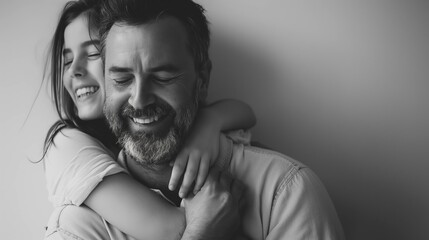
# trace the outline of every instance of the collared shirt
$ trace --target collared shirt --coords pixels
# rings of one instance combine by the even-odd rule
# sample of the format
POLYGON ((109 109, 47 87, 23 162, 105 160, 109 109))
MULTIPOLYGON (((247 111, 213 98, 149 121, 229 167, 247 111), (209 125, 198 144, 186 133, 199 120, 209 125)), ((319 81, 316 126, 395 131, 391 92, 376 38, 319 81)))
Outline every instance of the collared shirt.
MULTIPOLYGON (((221 168, 243 183, 245 187, 245 196, 241 198, 240 204, 243 208, 243 235, 249 239, 343 239, 343 233, 332 203, 323 185, 314 173, 305 165, 274 151, 253 147, 248 144, 250 137, 246 132, 239 132, 228 137, 222 136, 220 142, 220 152, 217 164, 221 168)), ((60 239, 65 236, 74 236, 83 239, 132 239, 107 222, 91 210, 84 207, 78 207, 101 180, 106 176, 120 172, 127 172, 123 159, 116 162, 110 152, 97 140, 77 130, 66 130, 64 137, 56 138, 56 144, 47 155, 47 183, 50 199, 56 208, 50 219, 45 239, 60 239), (66 147, 69 148, 71 143, 75 144, 73 151, 77 153, 76 155, 65 152, 66 147), (88 156, 93 156, 91 161, 81 162, 80 158, 88 160, 88 156), (87 170, 79 173, 78 168, 87 170), (68 156, 68 159, 62 159, 61 156, 68 156), (82 168, 78 166, 86 166, 89 168, 82 168)))
POLYGON ((242 227, 245 236, 251 239, 268 239, 272 240, 279 239, 344 239, 343 231, 334 207, 325 188, 317 176, 305 165, 284 155, 274 151, 255 147, 240 143, 235 143, 229 138, 222 136, 220 157, 218 164, 224 171, 228 171, 235 178, 241 181, 245 187, 245 194, 240 203, 244 208, 242 227))
MULTIPOLYGON (((266 149, 250 146, 250 131, 234 131, 220 137, 220 151, 217 165, 222 171, 230 173, 232 177, 238 180, 244 185, 245 191, 244 196, 240 197, 240 206, 244 209, 242 219, 243 235, 249 239, 265 239, 269 240, 286 239, 339 240, 344 239, 343 231, 333 204, 325 188, 317 176, 307 166, 280 153, 266 149)), ((127 168, 125 158, 119 158, 118 162, 122 167, 127 168)))

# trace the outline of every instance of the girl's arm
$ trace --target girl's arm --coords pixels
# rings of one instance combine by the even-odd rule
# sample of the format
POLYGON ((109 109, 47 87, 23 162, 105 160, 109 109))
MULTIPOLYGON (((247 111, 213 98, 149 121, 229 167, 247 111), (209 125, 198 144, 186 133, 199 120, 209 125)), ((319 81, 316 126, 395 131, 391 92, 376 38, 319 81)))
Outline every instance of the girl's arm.
POLYGON ((241 101, 230 99, 226 99, 218 101, 200 109, 187 141, 175 160, 169 185, 169 190, 175 190, 183 174, 184 175, 181 187, 179 191, 179 196, 183 198, 187 195, 190 188, 196 178, 195 185, 193 190, 194 194, 199 191, 207 176, 209 168, 217 160, 219 149, 219 140, 221 132, 236 129, 246 129, 256 125, 256 118, 251 107, 241 101))
POLYGON ((183 210, 172 205, 153 191, 144 186, 125 173, 124 169, 117 163, 108 149, 104 147, 100 141, 76 129, 68 128, 62 130, 55 135, 54 142, 49 148, 45 156, 45 172, 48 192, 52 201, 58 206, 69 204, 78 206, 85 204, 123 232, 138 239, 177 239, 185 228, 185 218, 183 210))
POLYGON ((207 237, 211 239, 233 239, 238 230, 240 220, 237 205, 243 190, 236 187, 237 183, 231 180, 226 180, 227 176, 218 173, 216 177, 212 173, 212 181, 207 181, 204 185, 203 190, 194 197, 188 198, 184 208, 178 208, 171 205, 157 194, 135 181, 127 174, 120 173, 108 177, 99 184, 95 190, 90 194, 85 203, 106 220, 124 232, 138 239, 151 239, 198 240, 207 237), (185 225, 186 219, 189 225, 185 225))
POLYGON ((233 99, 223 99, 210 104, 200 110, 198 116, 202 121, 206 120, 207 126, 211 124, 218 127, 219 131, 226 131, 238 129, 247 129, 253 127, 256 123, 256 118, 254 113, 251 107, 247 104, 241 101, 233 99))
POLYGON ((83 203, 96 212, 107 221, 118 228, 123 232, 132 236, 137 239, 179 239, 184 230, 186 225, 184 209, 173 206, 160 196, 135 180, 127 174, 123 173, 119 173, 104 178, 91 193, 83 203))
MULTIPOLYGON (((138 182, 129 175, 125 173, 105 147, 98 141, 90 136, 75 129, 64 129, 55 136, 54 142, 47 151, 45 158, 45 171, 49 195, 55 205, 72 204, 78 206, 85 204, 110 223, 125 233, 138 239, 180 239, 180 235, 185 231, 186 222, 183 208, 177 208, 169 203, 159 195, 138 182)), ((201 200, 199 205, 214 206, 223 202, 216 199, 208 197, 203 192, 198 194, 201 200)), ((203 208, 196 213, 212 220, 210 212, 203 211, 210 208, 203 208)), ((234 212, 233 208, 225 212, 234 212)), ((71 219, 76 222, 80 219, 71 219)))

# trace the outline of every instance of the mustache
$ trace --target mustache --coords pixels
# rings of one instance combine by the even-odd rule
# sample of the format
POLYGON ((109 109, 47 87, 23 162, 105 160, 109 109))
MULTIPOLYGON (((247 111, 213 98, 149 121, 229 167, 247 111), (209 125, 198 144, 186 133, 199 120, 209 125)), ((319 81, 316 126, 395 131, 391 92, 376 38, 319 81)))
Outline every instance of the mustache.
POLYGON ((121 112, 123 116, 125 116, 133 118, 150 118, 156 116, 160 116, 167 115, 168 113, 172 111, 172 107, 169 105, 165 103, 154 103, 149 105, 148 105, 142 109, 136 109, 129 104, 124 105, 121 112))

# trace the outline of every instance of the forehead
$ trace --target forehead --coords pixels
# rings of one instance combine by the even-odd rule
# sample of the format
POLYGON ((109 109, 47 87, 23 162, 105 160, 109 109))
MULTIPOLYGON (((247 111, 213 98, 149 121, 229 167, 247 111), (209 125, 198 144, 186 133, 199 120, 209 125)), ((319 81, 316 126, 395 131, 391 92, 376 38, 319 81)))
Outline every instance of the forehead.
POLYGON ((155 21, 144 24, 133 26, 122 24, 115 24, 110 30, 106 39, 106 50, 105 54, 106 68, 112 65, 122 66, 139 65, 143 68, 161 64, 182 63, 193 61, 191 53, 188 47, 188 40, 186 29, 180 21, 172 17, 160 17, 155 21))
POLYGON ((70 23, 65 29, 64 33, 64 37, 65 45, 71 45, 79 43, 87 40, 90 39, 88 28, 88 20, 86 16, 82 14, 79 16, 70 23))

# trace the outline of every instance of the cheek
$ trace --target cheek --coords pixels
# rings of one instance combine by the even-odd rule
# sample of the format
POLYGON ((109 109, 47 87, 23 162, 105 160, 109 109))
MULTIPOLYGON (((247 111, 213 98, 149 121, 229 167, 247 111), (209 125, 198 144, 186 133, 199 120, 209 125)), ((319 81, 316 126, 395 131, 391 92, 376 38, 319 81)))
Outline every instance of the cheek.
POLYGON ((116 113, 120 110, 123 105, 127 104, 130 95, 126 92, 121 92, 117 91, 110 86, 106 86, 106 102, 105 104, 106 110, 112 113, 116 113))
POLYGON ((64 74, 63 79, 63 84, 68 93, 72 98, 74 100, 73 96, 74 96, 72 89, 72 79, 66 74, 64 74))
POLYGON ((169 89, 167 93, 163 96, 166 96, 165 100, 170 104, 173 108, 178 109, 188 105, 194 102, 195 95, 194 86, 191 84, 185 86, 183 85, 179 85, 172 89, 169 89))
POLYGON ((97 81, 99 85, 99 90, 101 95, 102 101, 102 103, 103 105, 106 99, 106 91, 104 78, 103 74, 101 74, 97 76, 98 81, 97 81))
POLYGON ((98 84, 101 97, 101 99, 100 97, 101 105, 103 105, 105 101, 106 92, 105 87, 105 82, 104 78, 102 61, 103 60, 99 59, 98 60, 90 62, 90 63, 88 66, 88 71, 90 72, 91 76, 92 79, 96 80, 96 81, 98 84))
POLYGON ((101 89, 102 87, 104 92, 104 84, 105 86, 104 78, 102 60, 100 59, 97 60, 92 62, 88 67, 88 69, 91 73, 91 74, 96 80, 99 83, 100 87, 101 89))

